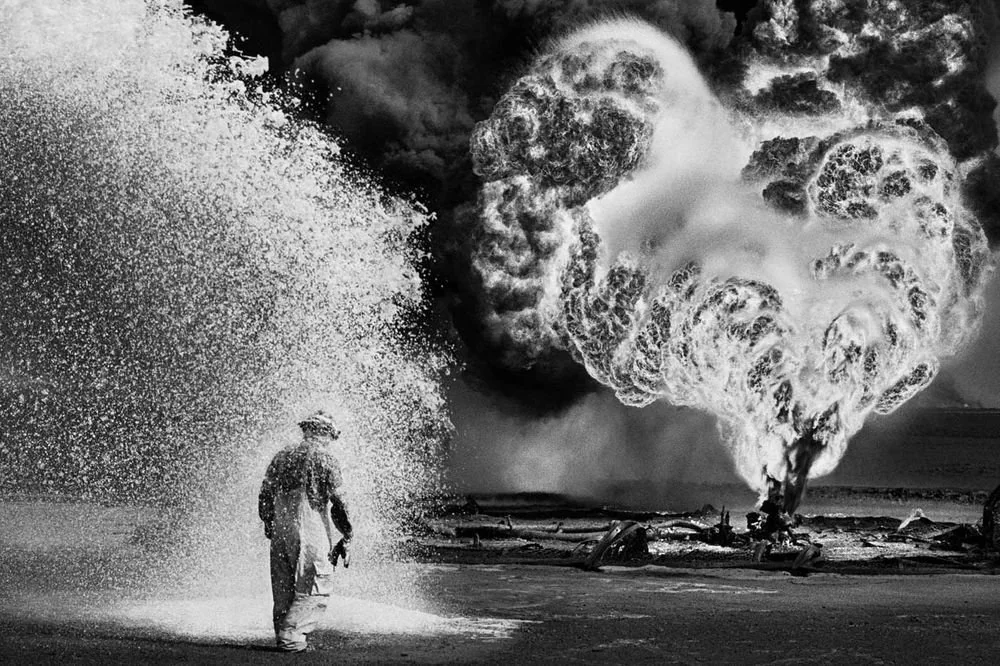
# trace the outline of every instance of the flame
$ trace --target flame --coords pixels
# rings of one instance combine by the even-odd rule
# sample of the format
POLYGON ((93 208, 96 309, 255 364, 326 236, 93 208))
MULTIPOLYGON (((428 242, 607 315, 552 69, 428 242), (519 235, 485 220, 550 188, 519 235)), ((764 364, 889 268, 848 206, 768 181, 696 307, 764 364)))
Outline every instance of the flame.
MULTIPOLYGON (((739 140, 741 119, 731 123, 683 50, 667 36, 630 21, 610 21, 559 41, 502 97, 490 119, 478 125, 472 145, 477 171, 485 180, 477 210, 493 236, 515 238, 531 229, 545 229, 551 243, 543 252, 509 255, 481 245, 477 265, 487 283, 497 285, 511 279, 510 267, 532 266, 534 295, 521 301, 519 337, 537 336, 566 349, 625 404, 640 407, 661 399, 715 413, 741 476, 763 495, 776 480, 783 485, 788 511, 799 503, 807 478, 831 472, 870 412, 889 413, 930 383, 942 357, 953 355, 972 338, 981 317, 983 283, 991 268, 984 234, 958 196, 959 169, 941 138, 912 114, 857 124, 859 101, 828 81, 816 94, 839 95, 823 120, 782 118, 784 126, 807 128, 793 138, 753 136, 750 146, 739 140), (802 136, 825 126, 822 136, 802 136)), ((752 79, 776 78, 780 67, 773 66, 752 79)))

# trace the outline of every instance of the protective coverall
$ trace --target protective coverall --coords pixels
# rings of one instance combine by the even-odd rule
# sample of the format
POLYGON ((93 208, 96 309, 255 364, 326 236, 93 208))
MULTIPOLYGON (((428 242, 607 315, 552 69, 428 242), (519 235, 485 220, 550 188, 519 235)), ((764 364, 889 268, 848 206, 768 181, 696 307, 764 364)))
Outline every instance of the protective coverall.
POLYGON ((339 463, 328 448, 328 440, 307 434, 302 442, 285 448, 274 457, 267 470, 259 495, 258 509, 267 536, 270 540, 270 565, 273 600, 273 620, 278 648, 289 651, 300 651, 306 649, 306 635, 313 630, 325 611, 331 590, 334 565, 330 559, 334 541, 331 521, 347 541, 352 537, 352 530, 344 504, 337 491, 342 482, 339 463))

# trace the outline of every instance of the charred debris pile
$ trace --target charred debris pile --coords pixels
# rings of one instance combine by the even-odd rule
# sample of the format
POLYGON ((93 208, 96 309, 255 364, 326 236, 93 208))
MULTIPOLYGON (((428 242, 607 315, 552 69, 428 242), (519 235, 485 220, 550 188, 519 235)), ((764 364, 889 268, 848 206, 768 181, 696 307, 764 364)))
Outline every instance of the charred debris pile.
POLYGON ((776 491, 755 510, 740 516, 708 504, 695 512, 677 513, 631 511, 562 502, 551 496, 529 497, 527 502, 488 503, 469 497, 451 501, 431 517, 425 518, 417 552, 424 558, 457 563, 495 563, 567 566, 594 571, 605 565, 770 569, 787 571, 797 575, 823 571, 848 574, 968 572, 995 573, 1000 569, 1000 486, 991 494, 968 492, 965 501, 983 502, 983 518, 974 524, 930 520, 919 507, 903 518, 843 515, 817 516, 790 515, 782 510, 782 497, 776 491))

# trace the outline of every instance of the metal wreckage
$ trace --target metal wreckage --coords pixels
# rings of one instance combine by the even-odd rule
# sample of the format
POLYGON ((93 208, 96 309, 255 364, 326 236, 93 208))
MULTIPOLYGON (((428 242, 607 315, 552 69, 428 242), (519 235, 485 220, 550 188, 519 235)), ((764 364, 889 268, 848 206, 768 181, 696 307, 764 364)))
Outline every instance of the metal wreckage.
POLYGON ((683 514, 631 511, 575 504, 557 496, 541 495, 518 498, 483 497, 451 502, 440 513, 424 519, 425 534, 420 539, 422 549, 442 561, 549 565, 597 571, 604 565, 690 567, 724 567, 784 570, 798 576, 818 572, 867 573, 991 572, 1000 567, 1000 486, 991 493, 932 491, 897 491, 897 499, 909 501, 983 502, 982 520, 974 524, 930 520, 920 508, 903 518, 859 516, 805 516, 782 511, 782 499, 777 492, 745 516, 745 527, 734 525, 730 511, 707 505, 698 511, 683 514))

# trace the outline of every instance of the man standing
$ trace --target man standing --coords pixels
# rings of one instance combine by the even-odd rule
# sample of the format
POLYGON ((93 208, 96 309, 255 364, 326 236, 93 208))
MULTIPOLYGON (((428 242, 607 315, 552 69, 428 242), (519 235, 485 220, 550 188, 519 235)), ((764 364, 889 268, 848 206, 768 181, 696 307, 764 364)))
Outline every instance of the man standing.
POLYGON ((339 558, 343 558, 345 568, 349 565, 349 546, 353 530, 343 501, 338 492, 342 479, 339 465, 330 448, 340 434, 329 416, 320 410, 299 423, 304 436, 302 442, 286 447, 276 454, 268 467, 259 495, 258 507, 266 537, 271 540, 270 559, 274 626, 278 648, 290 652, 306 650, 306 637, 315 627, 326 608, 331 589, 333 572, 339 558), (334 525, 343 537, 334 544, 334 525))

